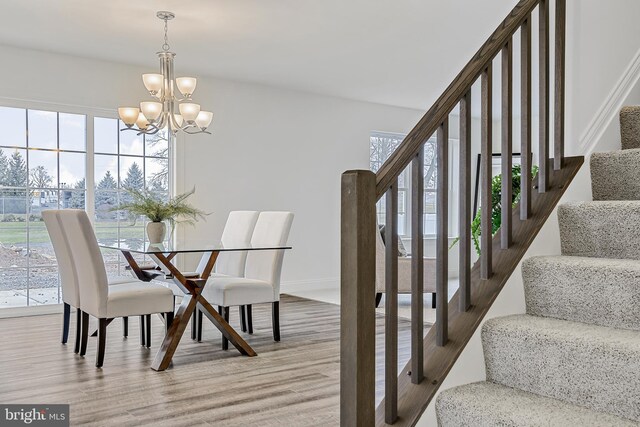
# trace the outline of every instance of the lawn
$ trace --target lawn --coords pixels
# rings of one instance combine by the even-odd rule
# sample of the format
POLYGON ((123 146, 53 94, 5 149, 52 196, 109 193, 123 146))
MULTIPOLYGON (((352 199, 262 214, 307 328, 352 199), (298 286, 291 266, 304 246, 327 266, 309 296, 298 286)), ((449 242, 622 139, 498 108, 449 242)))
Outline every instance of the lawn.
MULTIPOLYGON (((26 245, 27 239, 27 222, 0 222, 0 243, 6 246, 16 245, 17 246, 22 246, 26 245)), ((50 242, 48 234, 44 222, 37 221, 29 223, 29 242, 33 245, 42 244, 46 244, 50 242)), ((134 226, 126 222, 120 222, 120 239, 142 239, 144 236, 144 226, 140 222, 134 226)), ((96 233, 99 239, 115 239, 118 235, 118 222, 115 221, 111 222, 98 222, 96 225, 96 233)))

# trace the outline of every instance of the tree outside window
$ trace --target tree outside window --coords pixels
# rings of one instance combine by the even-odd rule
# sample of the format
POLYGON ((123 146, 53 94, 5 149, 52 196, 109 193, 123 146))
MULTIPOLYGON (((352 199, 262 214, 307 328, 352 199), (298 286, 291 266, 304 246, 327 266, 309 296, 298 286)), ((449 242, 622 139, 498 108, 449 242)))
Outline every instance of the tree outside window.
MULTIPOLYGON (((424 214, 423 219, 425 235, 435 235, 437 174, 435 138, 428 140, 424 146, 424 205, 424 214)), ((381 132, 372 132, 370 136, 370 168, 373 172, 377 172, 402 142, 407 135, 381 132)), ((410 212, 411 186, 411 166, 409 165, 398 178, 398 234, 407 237, 410 233, 410 215, 406 214, 410 212)), ((377 215, 379 224, 384 224, 386 214, 384 196, 377 204, 377 215)))

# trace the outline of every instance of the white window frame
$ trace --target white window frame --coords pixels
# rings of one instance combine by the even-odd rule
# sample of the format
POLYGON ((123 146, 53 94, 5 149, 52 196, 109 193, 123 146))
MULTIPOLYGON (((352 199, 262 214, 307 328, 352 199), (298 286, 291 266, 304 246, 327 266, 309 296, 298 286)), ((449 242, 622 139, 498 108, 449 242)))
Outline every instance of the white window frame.
MULTIPOLYGON (((0 106, 5 107, 32 110, 38 110, 81 115, 85 116, 86 125, 85 184, 85 209, 93 225, 94 224, 95 212, 95 181, 94 158, 95 154, 94 143, 94 117, 118 119, 117 111, 110 109, 68 104, 0 97, 0 106)), ((0 318, 17 316, 25 314, 55 313, 60 311, 62 303, 31 306, 9 307, 0 309, 0 318)), ((176 139, 173 135, 169 135, 168 142, 168 186, 170 196, 175 195, 175 149, 176 139)))
MULTIPOLYGON (((449 162, 448 173, 449 194, 448 203, 448 212, 449 238, 454 238, 457 236, 458 224, 458 197, 457 197, 459 185, 459 162, 457 161, 459 152, 459 140, 454 138, 449 138, 448 151, 449 162)), ((398 235, 400 239, 411 239, 411 214, 412 204, 411 169, 412 165, 410 164, 403 172, 406 184, 403 190, 406 190, 406 211, 404 215, 404 225, 398 227, 406 232, 398 235)), ((370 137, 379 134, 404 139, 407 134, 379 131, 370 131, 370 137)), ((436 239, 436 233, 426 233, 422 236, 426 239, 436 239)), ((427 140, 431 142, 435 142, 435 136, 427 140)), ((425 192, 429 191, 425 188, 425 192)))

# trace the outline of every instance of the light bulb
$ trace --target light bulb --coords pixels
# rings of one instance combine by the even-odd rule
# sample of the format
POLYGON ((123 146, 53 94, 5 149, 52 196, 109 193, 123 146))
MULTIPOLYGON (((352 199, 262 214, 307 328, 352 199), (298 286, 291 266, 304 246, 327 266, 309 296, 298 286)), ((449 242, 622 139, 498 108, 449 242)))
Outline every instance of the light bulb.
POLYGON ((200 111, 200 105, 193 103, 181 103, 179 106, 179 110, 184 120, 188 123, 192 123, 197 117, 200 111))
POLYGON ((209 125, 212 121, 213 117, 213 113, 212 112, 204 111, 201 110, 198 115, 195 121, 197 125, 200 129, 204 131, 209 125))
POLYGON ((174 114, 174 118, 176 123, 179 127, 182 127, 184 121, 183 117, 179 114, 174 114))
POLYGON ((148 101, 140 103, 140 108, 143 113, 147 119, 151 122, 155 121, 161 115, 162 111, 162 104, 158 102, 148 101))
POLYGON ((195 90, 197 82, 197 79, 192 77, 180 77, 175 79, 177 86, 179 90, 186 98, 190 98, 195 90))
POLYGON ((124 122, 127 127, 133 126, 138 118, 139 114, 139 109, 135 107, 119 107, 118 111, 120 119, 124 122))
POLYGON ((140 130, 146 130, 149 124, 149 122, 145 116, 142 112, 140 112, 136 121, 136 124, 140 130))
POLYGON ((161 74, 149 73, 142 75, 144 85, 150 93, 150 94, 155 95, 161 91, 164 78, 161 74))

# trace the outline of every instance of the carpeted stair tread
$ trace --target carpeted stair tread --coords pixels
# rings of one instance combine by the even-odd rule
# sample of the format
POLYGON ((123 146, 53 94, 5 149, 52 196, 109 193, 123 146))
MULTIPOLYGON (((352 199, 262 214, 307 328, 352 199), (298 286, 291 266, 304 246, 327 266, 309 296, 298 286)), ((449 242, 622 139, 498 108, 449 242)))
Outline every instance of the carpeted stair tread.
POLYGON ((573 427, 577 426, 588 427, 599 427, 603 426, 618 427, 626 427, 639 426, 639 423, 558 400, 542 396, 490 382, 479 382, 465 385, 446 390, 439 394, 436 401, 436 408, 439 427, 488 427, 492 426, 511 427, 573 427))
POLYGON ((523 262, 522 269, 527 313, 531 315, 555 318, 616 328, 640 330, 640 263, 635 260, 626 260, 564 256, 541 256, 527 259, 523 262))
POLYGON ((640 201, 591 201, 589 202, 574 202, 562 204, 558 208, 558 217, 560 232, 562 255, 604 258, 629 259, 640 260, 640 201))
POLYGON ((593 200, 640 200, 640 181, 639 177, 640 163, 640 149, 629 149, 620 151, 596 153, 592 154, 590 161, 592 192, 593 200))
POLYGON ((482 339, 488 380, 493 382, 586 407, 636 421, 640 420, 640 331, 618 329, 556 319, 525 315, 516 315, 487 320, 482 329, 482 339))
POLYGON ((621 109, 620 113, 621 145, 623 150, 640 148, 640 106, 626 106, 621 109))

